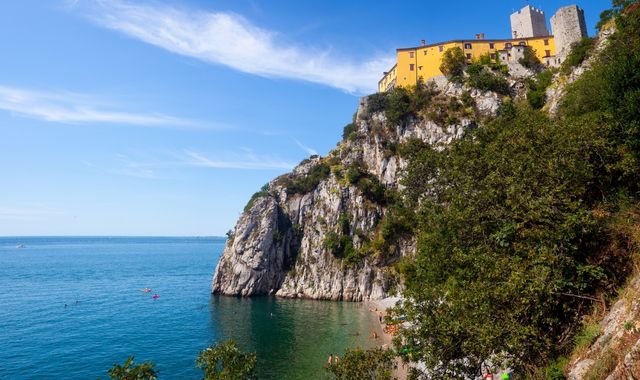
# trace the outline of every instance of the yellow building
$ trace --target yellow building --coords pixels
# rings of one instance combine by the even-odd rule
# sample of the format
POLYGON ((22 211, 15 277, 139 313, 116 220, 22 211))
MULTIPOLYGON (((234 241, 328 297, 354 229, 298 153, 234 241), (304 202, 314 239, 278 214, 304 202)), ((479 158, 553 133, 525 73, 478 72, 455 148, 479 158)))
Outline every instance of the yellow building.
POLYGON ((547 36, 512 39, 501 39, 485 40, 482 35, 478 35, 476 40, 457 40, 428 45, 424 43, 417 47, 397 49, 397 62, 383 77, 378 84, 378 92, 384 92, 396 86, 406 86, 415 85, 419 79, 426 80, 442 74, 440 67, 443 54, 449 49, 459 47, 465 55, 469 63, 476 61, 482 56, 489 54, 494 62, 508 60, 520 50, 518 46, 531 46, 540 60, 548 65, 552 65, 556 63, 553 59, 556 53, 555 45, 553 36, 547 36))

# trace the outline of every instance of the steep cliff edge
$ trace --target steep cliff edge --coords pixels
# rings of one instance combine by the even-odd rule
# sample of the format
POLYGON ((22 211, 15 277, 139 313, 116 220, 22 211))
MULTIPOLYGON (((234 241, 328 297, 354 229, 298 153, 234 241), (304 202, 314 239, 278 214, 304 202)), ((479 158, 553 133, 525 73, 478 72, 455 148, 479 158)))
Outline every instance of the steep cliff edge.
POLYGON ((431 144, 446 143, 462 135, 466 129, 477 127, 476 120, 483 114, 496 113, 501 99, 494 93, 466 89, 442 79, 425 90, 432 103, 430 115, 417 115, 394 122, 387 119, 384 112, 377 110, 372 98, 362 98, 353 122, 346 128, 343 141, 325 157, 313 157, 304 161, 291 172, 273 180, 251 199, 231 234, 216 270, 212 284, 212 293, 246 296, 267 294, 285 297, 357 301, 383 298, 399 290, 399 279, 394 266, 401 258, 413 252, 415 242, 411 236, 393 228, 385 230, 392 207, 391 201, 401 186, 401 172, 406 163, 396 150, 399 145, 415 138, 431 144), (382 244, 380 234, 386 234, 382 244), (453 107, 459 111, 448 112, 453 107))

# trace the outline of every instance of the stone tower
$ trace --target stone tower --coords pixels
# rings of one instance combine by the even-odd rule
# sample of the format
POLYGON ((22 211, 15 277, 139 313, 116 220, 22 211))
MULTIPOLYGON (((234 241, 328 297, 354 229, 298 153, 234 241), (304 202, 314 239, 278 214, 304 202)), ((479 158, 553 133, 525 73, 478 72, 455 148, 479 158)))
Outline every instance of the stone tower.
POLYGON ((556 56, 559 58, 560 62, 564 60, 570 51, 572 44, 579 41, 583 38, 588 36, 583 9, 575 5, 571 5, 560 8, 551 18, 551 26, 555 41, 556 51, 556 56))
POLYGON ((512 37, 516 39, 520 38, 537 37, 548 36, 549 34, 546 24, 545 16, 543 11, 527 5, 520 10, 510 15, 512 33, 512 37))

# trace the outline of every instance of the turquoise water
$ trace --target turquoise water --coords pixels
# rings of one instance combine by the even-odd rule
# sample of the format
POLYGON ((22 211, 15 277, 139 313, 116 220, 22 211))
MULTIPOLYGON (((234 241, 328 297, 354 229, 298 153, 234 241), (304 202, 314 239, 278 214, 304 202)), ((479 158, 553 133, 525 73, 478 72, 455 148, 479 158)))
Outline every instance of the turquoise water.
POLYGON ((363 304, 279 299, 268 297, 248 299, 212 296, 209 292, 211 277, 224 245, 223 238, 115 238, 57 237, 17 238, 0 238, 0 379, 83 379, 108 378, 106 371, 116 362, 122 363, 128 355, 135 355, 136 361, 153 360, 157 365, 161 379, 200 379, 201 371, 195 367, 195 359, 201 349, 221 339, 234 338, 244 350, 257 351, 259 379, 323 379, 323 367, 329 352, 342 352, 347 347, 373 345, 367 334, 374 325, 372 317, 363 304), (146 287, 154 290, 145 294, 139 290, 146 287), (155 292, 161 297, 156 300, 150 298, 155 292))

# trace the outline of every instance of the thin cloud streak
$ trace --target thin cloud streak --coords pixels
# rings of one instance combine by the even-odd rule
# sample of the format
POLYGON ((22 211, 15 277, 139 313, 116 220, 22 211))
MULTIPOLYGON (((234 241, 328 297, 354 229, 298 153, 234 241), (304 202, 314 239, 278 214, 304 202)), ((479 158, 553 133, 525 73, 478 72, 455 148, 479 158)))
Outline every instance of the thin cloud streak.
POLYGON ((197 152, 186 150, 185 152, 186 158, 183 163, 190 166, 223 169, 242 169, 265 170, 276 170, 283 169, 288 170, 292 169, 295 165, 291 163, 269 156, 254 155, 251 151, 246 151, 246 155, 235 159, 219 158, 209 158, 197 152))
POLYGON ((88 7, 79 6, 75 8, 86 12, 87 16, 99 25, 112 29, 152 45, 160 47, 174 53, 211 63, 224 65, 240 71, 266 77, 288 78, 322 84, 340 89, 350 93, 368 93, 374 91, 381 74, 393 64, 392 57, 385 56, 352 63, 344 57, 330 55, 329 49, 321 49, 284 42, 279 33, 256 26, 241 16, 232 13, 195 11, 180 9, 157 4, 141 4, 115 0, 111 1, 96 0, 88 7))
POLYGON ((298 140, 296 139, 294 139, 294 141, 299 148, 306 152, 310 155, 318 155, 318 152, 314 149, 310 147, 307 146, 298 140))
POLYGON ((56 123, 84 124, 89 123, 104 123, 159 127, 191 127, 198 128, 198 123, 162 114, 153 113, 147 114, 126 112, 114 110, 109 110, 90 96, 65 92, 58 92, 36 91, 0 85, 0 110, 6 111, 23 116, 56 123))

